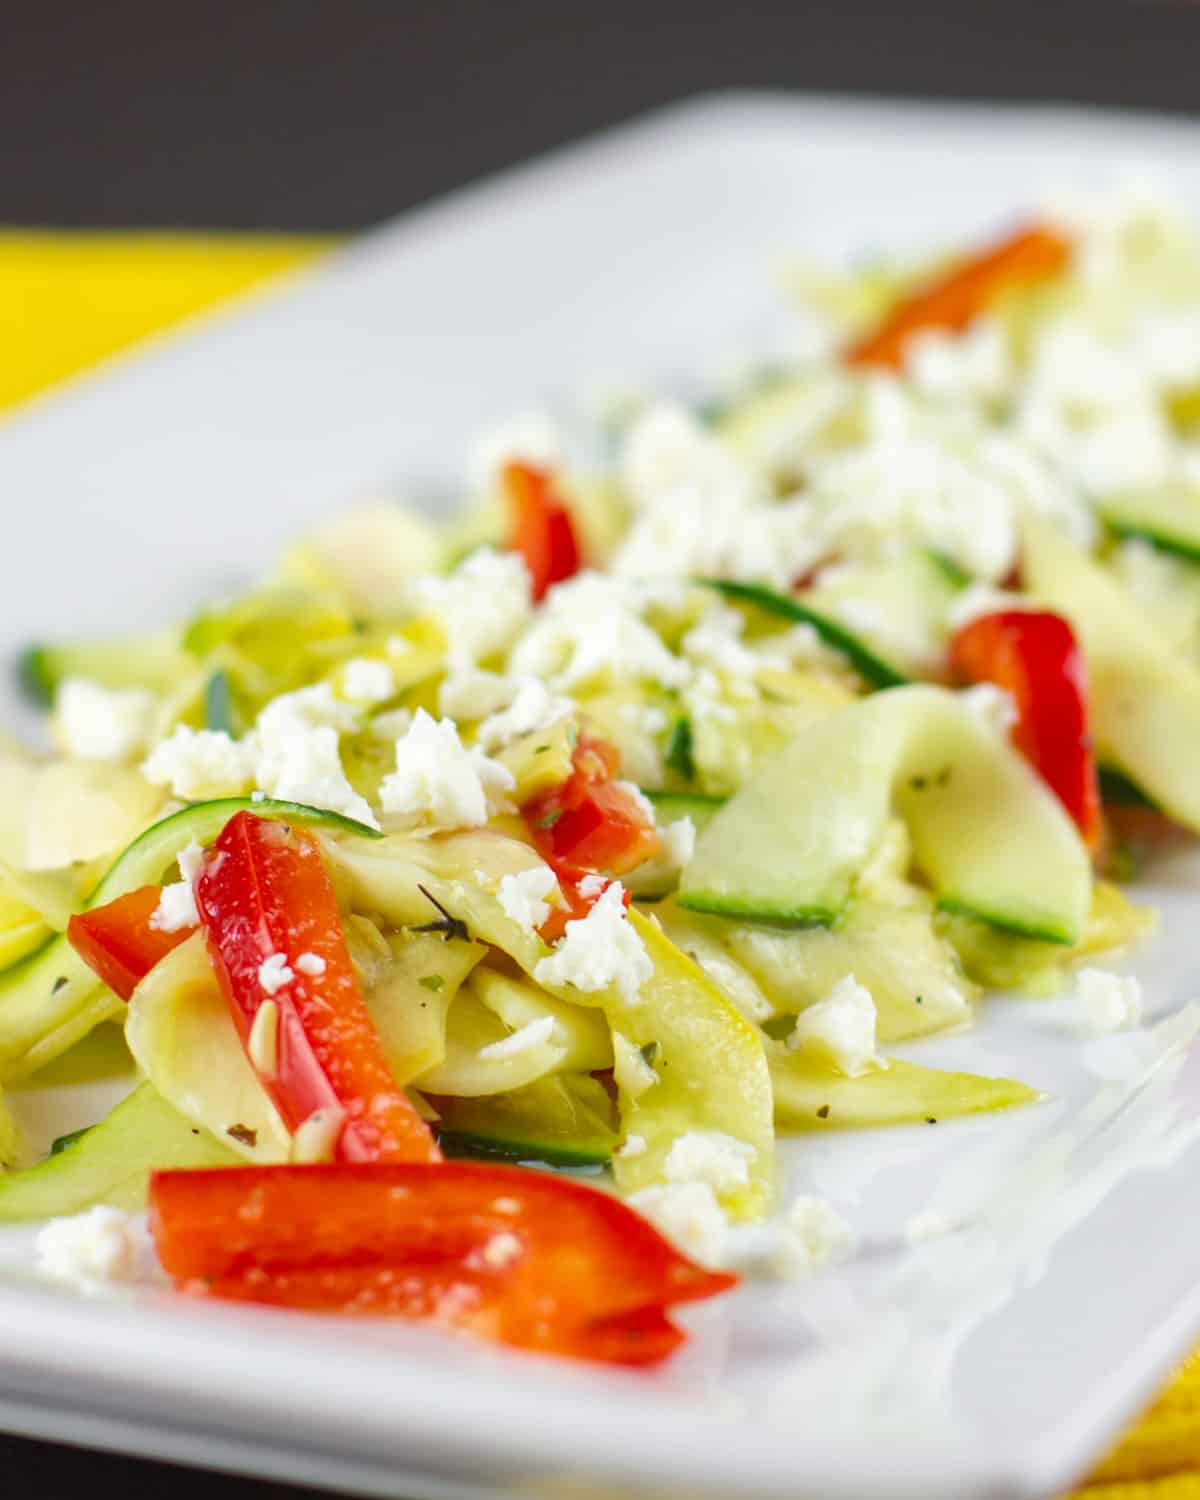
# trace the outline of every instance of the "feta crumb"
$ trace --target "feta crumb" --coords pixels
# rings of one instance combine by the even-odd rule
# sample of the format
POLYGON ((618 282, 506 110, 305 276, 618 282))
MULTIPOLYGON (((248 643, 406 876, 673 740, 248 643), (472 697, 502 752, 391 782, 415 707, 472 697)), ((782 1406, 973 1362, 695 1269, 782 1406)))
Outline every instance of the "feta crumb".
POLYGON ((768 1260, 777 1275, 790 1279, 798 1279, 850 1255, 856 1240, 849 1225, 831 1204, 819 1198, 800 1196, 793 1201, 778 1228, 778 1240, 768 1260))
POLYGON ((940 1238, 952 1232, 955 1225, 943 1215, 935 1211, 924 1211, 911 1216, 906 1221, 904 1227, 904 1239, 908 1245, 916 1245, 940 1238))
POLYGON ((836 1069, 849 1077, 858 1077, 881 1064, 876 1051, 876 1007, 870 992, 850 974, 843 977, 824 998, 800 1013, 787 1043, 790 1050, 808 1050, 823 1055, 836 1069))
POLYGON ((521 735, 548 728, 573 710, 571 700, 552 693, 540 679, 530 677, 522 680, 510 704, 501 712, 494 713, 480 725, 478 733, 479 743, 488 751, 504 745, 521 735))
POLYGON ((641 790, 636 783, 628 780, 615 780, 614 786, 625 792, 636 807, 641 815, 644 822, 652 826, 655 822, 655 811, 653 805, 641 790))
POLYGON ((719 1195, 749 1183, 749 1166, 757 1156, 756 1148, 727 1134, 717 1131, 692 1131, 677 1137, 671 1146, 664 1163, 663 1172, 668 1182, 702 1182, 707 1184, 719 1195))
POLYGON ((983 726, 1000 737, 1007 738, 1019 719, 1019 709, 1011 692, 991 682, 981 682, 960 691, 959 698, 983 726))
POLYGON ((270 955, 259 965, 258 976, 260 987, 269 997, 274 995, 295 979, 295 973, 288 963, 285 954, 276 952, 270 955))
POLYGON ((477 434, 470 444, 468 455, 468 479, 473 492, 487 491, 497 480, 504 466, 511 462, 522 462, 543 468, 555 466, 561 459, 561 443, 554 422, 545 411, 532 410, 520 413, 477 434))
POLYGON ((588 994, 615 986, 626 1004, 637 1004, 642 983, 653 975, 653 964, 638 933, 627 919, 624 903, 624 889, 619 881, 607 884, 586 917, 566 923, 564 934, 550 955, 540 960, 534 971, 535 980, 550 987, 571 986, 588 994))
POLYGON ((353 790, 341 765, 338 734, 355 730, 361 721, 358 709, 335 698, 327 682, 276 697, 259 714, 254 735, 247 742, 257 746, 255 777, 259 786, 270 796, 332 811, 378 829, 379 823, 366 800, 353 790))
POLYGON ((442 715, 457 720, 475 720, 482 719, 509 705, 517 690, 516 680, 505 675, 477 668, 472 663, 454 663, 439 687, 438 706, 442 715))
POLYGON ((113 690, 87 678, 67 677, 59 686, 55 699, 56 728, 64 750, 71 755, 94 760, 123 761, 131 757, 144 743, 153 702, 151 694, 139 689, 113 690))
POLYGON ((460 666, 500 654, 508 648, 526 624, 532 611, 529 573, 520 555, 483 548, 470 555, 448 576, 428 576, 415 580, 412 586, 414 602, 436 616, 446 636, 451 663, 460 666))
POLYGON ((204 861, 204 849, 195 837, 177 854, 177 863, 182 881, 193 885, 199 875, 204 861))
POLYGON ((689 815, 673 821, 660 831, 665 853, 672 866, 682 869, 692 859, 695 849, 697 831, 693 820, 689 815))
POLYGON ((72 1216, 52 1219, 39 1230, 35 1242, 37 1274, 45 1279, 73 1287, 86 1295, 102 1295, 113 1286, 147 1280, 154 1263, 151 1243, 141 1218, 102 1204, 72 1216))
POLYGON ((558 881, 548 865, 540 865, 502 878, 497 893, 499 903, 506 915, 526 931, 534 931, 542 926, 550 916, 551 908, 546 898, 558 890, 558 881))
POLYGON ((345 696, 353 702, 370 704, 385 701, 396 693, 395 676, 391 668, 385 661, 366 658, 354 658, 346 662, 343 672, 342 688, 345 696))
POLYGON ((681 1250, 701 1264, 712 1267, 718 1266, 724 1258, 728 1235, 728 1221, 711 1186, 705 1182, 692 1182, 651 1185, 630 1195, 626 1201, 681 1250))
POLYGON ((316 1110, 298 1126, 293 1136, 291 1146, 291 1161, 296 1164, 319 1164, 332 1161, 341 1133, 346 1122, 346 1112, 338 1106, 328 1106, 316 1110))
POLYGON ((196 730, 181 724, 176 726, 171 735, 156 746, 141 767, 142 773, 152 784, 168 786, 175 796, 189 800, 208 800, 242 793, 255 774, 256 747, 250 742, 236 741, 224 731, 196 730))
POLYGON ((447 719, 435 721, 424 709, 419 709, 407 734, 396 742, 396 769, 385 778, 380 789, 381 805, 386 812, 421 816, 440 829, 484 826, 493 810, 503 806, 503 795, 515 787, 515 778, 506 767, 486 756, 478 747, 464 748, 454 723, 447 719))
POLYGON ((162 889, 158 903, 149 920, 149 928, 166 933, 173 933, 199 925, 200 918, 195 898, 194 888, 189 880, 166 884, 162 889))
POLYGON ((311 952, 303 952, 295 960, 294 967, 296 971, 310 977, 319 977, 325 974, 327 967, 326 960, 318 954, 311 952))
POLYGON ((278 1062, 279 1010, 277 1002, 267 998, 258 1005, 247 1042, 247 1052, 250 1060, 258 1074, 264 1077, 272 1077, 276 1072, 278 1062))
POLYGON ((626 1159, 636 1158, 645 1154, 647 1150, 647 1142, 644 1136, 635 1133, 627 1135, 622 1145, 615 1151, 614 1155, 626 1159))
POLYGON ((578 882, 578 890, 581 896, 590 901, 599 897, 608 886, 610 880, 606 876, 592 873, 585 876, 578 882))
POLYGON ((478 1054, 481 1059, 500 1061, 507 1060, 552 1040, 556 1024, 552 1015, 534 1019, 506 1037, 482 1047, 478 1054))
POLYGON ((1087 966, 1078 972, 1075 994, 1084 1030, 1095 1035, 1134 1027, 1140 1023, 1144 1011, 1140 983, 1134 976, 1122 976, 1087 966))

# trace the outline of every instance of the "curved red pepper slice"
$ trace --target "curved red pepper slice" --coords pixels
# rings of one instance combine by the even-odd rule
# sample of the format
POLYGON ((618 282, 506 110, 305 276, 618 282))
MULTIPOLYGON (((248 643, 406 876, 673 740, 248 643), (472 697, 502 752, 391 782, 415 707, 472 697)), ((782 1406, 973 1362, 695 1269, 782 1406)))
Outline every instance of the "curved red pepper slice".
POLYGON ((852 345, 843 356, 850 365, 902 369, 909 339, 920 332, 935 329, 959 332, 1011 287, 1031 284, 1059 273, 1069 261, 1070 243, 1047 227, 1033 226, 972 258, 898 303, 875 329, 852 345))
POLYGON ((735 1275, 703 1269, 676 1250, 645 1220, 613 1196, 568 1179, 508 1166, 454 1162, 437 1164, 251 1168, 157 1172, 151 1180, 151 1224, 162 1265, 185 1290, 195 1293, 340 1314, 401 1317, 467 1332, 512 1346, 620 1363, 651 1364, 671 1353, 683 1337, 664 1314, 671 1306, 711 1297, 736 1285, 735 1275))
POLYGON ((1006 689, 1015 699, 1019 716, 1012 735, 1014 742, 1067 809, 1089 847, 1095 848, 1101 833, 1101 810, 1097 772, 1088 726, 1088 698, 1085 662, 1071 627, 1062 616, 1049 612, 1012 610, 980 616, 960 629, 950 643, 950 666, 956 676, 974 682, 989 681, 1006 689))
POLYGON ((620 761, 615 748, 604 741, 582 735, 573 755, 574 770, 567 781, 527 803, 521 810, 539 853, 568 884, 592 872, 618 876, 656 856, 662 844, 652 819, 648 819, 640 796, 613 780, 620 761))
POLYGON ((435 1161, 441 1158, 433 1136, 393 1077, 357 983, 344 938, 336 897, 316 838, 307 831, 244 812, 235 813, 207 854, 196 884, 197 902, 216 974, 253 1066, 249 1038, 261 1004, 271 998, 278 1008, 277 1060, 272 1072, 255 1068, 288 1127, 294 1130, 319 1109, 338 1108, 346 1114, 335 1152, 340 1161, 435 1161), (260 967, 274 955, 282 955, 293 977, 269 995, 263 985, 260 967), (297 962, 306 954, 317 960, 315 975, 297 962))
POLYGON ((512 462, 504 465, 502 480, 510 511, 510 549, 521 554, 530 573, 533 599, 541 600, 551 585, 573 576, 581 567, 581 550, 570 513, 555 493, 551 477, 546 471, 525 463, 512 462))
POLYGON ((170 933, 152 926, 151 921, 161 899, 161 887, 150 885, 130 892, 105 905, 71 916, 67 929, 67 935, 72 947, 106 985, 123 1000, 128 1001, 141 980, 169 953, 192 935, 194 926, 170 933))

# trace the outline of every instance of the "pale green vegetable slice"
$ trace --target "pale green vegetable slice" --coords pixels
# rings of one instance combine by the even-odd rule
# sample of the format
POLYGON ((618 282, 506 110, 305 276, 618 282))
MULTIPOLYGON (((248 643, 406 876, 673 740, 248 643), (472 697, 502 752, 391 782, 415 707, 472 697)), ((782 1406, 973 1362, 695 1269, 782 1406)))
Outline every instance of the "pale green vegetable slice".
POLYGON ((2 1092, 0 1092, 0 1192, 3 1192, 4 1172, 13 1166, 17 1156, 20 1136, 16 1122, 5 1100, 2 1092))
POLYGON ((916 863, 946 907, 968 911, 996 925, 1061 942, 1073 942, 1081 930, 1090 901, 1091 865, 1077 831, 1057 800, 1015 750, 976 716, 958 694, 923 684, 880 692, 811 724, 806 735, 772 758, 715 817, 702 835, 681 883, 680 905, 694 910, 783 924, 833 923, 844 912, 856 878, 882 840, 893 809, 908 825, 916 863))
POLYGON ((506 1093, 525 1086, 564 1067, 566 1048, 550 1038, 535 1041, 510 1055, 488 1056, 485 1049, 505 1042, 512 1034, 498 1016, 483 1004, 470 981, 451 1002, 447 1018, 444 1060, 415 1080, 422 1093, 474 1097, 506 1093))
POLYGON ((528 1025, 550 1019, 553 1023, 553 1041, 565 1050, 561 1066, 564 1071, 587 1073, 611 1068, 613 1064, 611 1039, 607 1023, 602 1013, 592 1008, 558 999, 542 987, 487 967, 479 967, 471 977, 471 987, 481 1002, 499 1018, 510 1032, 518 1032, 528 1025))
POLYGON ((99 1202, 130 1210, 145 1207, 149 1174, 154 1169, 197 1168, 237 1165, 238 1157, 232 1150, 179 1113, 146 1081, 113 1109, 107 1117, 41 1163, 18 1173, 0 1174, 0 1222, 35 1220, 72 1214, 99 1202))
POLYGON ((95 761, 63 760, 46 762, 38 770, 30 791, 26 813, 24 858, 11 861, 29 870, 48 871, 113 855, 121 850, 149 823, 163 804, 163 790, 148 783, 136 770, 95 761))
POLYGON ((877 562, 846 564, 823 572, 817 584, 803 593, 803 603, 848 629, 878 657, 895 664, 907 677, 935 676, 948 633, 946 621, 948 607, 959 590, 944 567, 925 551, 915 548, 877 562))
POLYGON ((1070 619, 1082 644, 1089 677, 1091 726, 1099 756, 1126 774, 1168 815, 1193 830, 1200 830, 1200 778, 1195 774, 1200 745, 1200 671, 1178 658, 1146 622, 1134 601, 1100 566, 1047 523, 1027 516, 1023 523, 1023 569, 1028 591, 1070 619))
POLYGON ((609 1163, 619 1139, 613 1121, 613 1104, 602 1084, 587 1075, 569 1074, 546 1078, 511 1093, 477 1099, 437 1098, 439 1142, 445 1154, 521 1162, 534 1161, 565 1168, 603 1167, 609 1163))
POLYGON ((878 1036, 885 1042, 917 1037, 965 1023, 971 1016, 971 1001, 979 991, 966 977, 953 949, 934 932, 930 910, 917 907, 900 908, 865 899, 853 901, 843 921, 833 928, 779 929, 747 924, 725 923, 724 946, 770 997, 776 1012, 795 1013, 824 998, 847 973, 869 990, 876 1004, 878 1036))
POLYGON ((392 961, 385 966, 376 983, 365 988, 365 1000, 395 1078, 403 1086, 441 1063, 445 1057, 447 1013, 464 980, 488 951, 482 945, 430 934, 400 933, 387 939, 392 961))
POLYGON ((911 1122, 935 1123, 949 1118, 1003 1109, 1036 1101, 1041 1094, 1019 1081, 929 1068, 891 1058, 886 1068, 850 1078, 813 1064, 799 1051, 791 1052, 781 1043, 769 1043, 770 1068, 774 1090, 776 1121, 781 1129, 796 1131, 874 1127, 911 1122))
MULTIPOLYGON (((649 920, 634 910, 629 916, 655 967, 632 1005, 614 989, 592 993, 566 987, 551 990, 562 1001, 602 1009, 614 1034, 662 1059, 653 1085, 635 1100, 627 1089, 621 1101, 623 1131, 644 1137, 648 1147, 641 1156, 616 1159, 618 1185, 627 1192, 661 1179, 663 1162, 676 1136, 690 1130, 717 1130, 748 1143, 756 1153, 748 1186, 729 1197, 732 1212, 751 1216, 766 1206, 773 1187, 773 1137, 770 1084, 761 1034, 708 978, 649 920)), ((403 859, 381 857, 390 846, 399 856, 400 841, 330 846, 347 901, 355 910, 375 912, 399 927, 429 920, 432 900, 475 939, 507 952, 530 977, 550 950, 538 936, 507 917, 494 896, 474 880, 475 858, 463 851, 480 847, 479 838, 444 839, 440 855, 424 855, 429 863, 462 869, 466 878, 452 879, 403 859)), ((531 850, 493 833, 492 871, 505 865, 528 867, 531 850)))
POLYGON ((220 990, 200 932, 196 933, 162 960, 140 984, 130 999, 125 1031, 131 1052, 154 1087, 179 1113, 249 1161, 262 1164, 288 1161, 291 1137, 248 1060, 225 999, 220 990))
POLYGON ((1125 536, 1140 537, 1163 549, 1194 561, 1200 561, 1200 489, 1177 482, 1107 498, 1098 507, 1103 518, 1113 529, 1125 536))

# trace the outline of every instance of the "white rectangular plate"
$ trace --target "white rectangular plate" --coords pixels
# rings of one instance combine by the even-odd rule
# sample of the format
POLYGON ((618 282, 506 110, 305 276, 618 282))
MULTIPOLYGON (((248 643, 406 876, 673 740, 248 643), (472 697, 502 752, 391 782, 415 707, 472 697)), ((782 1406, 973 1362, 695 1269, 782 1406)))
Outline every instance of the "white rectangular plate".
MULTIPOLYGON (((924 1060, 1019 1076, 1046 1089, 1050 1102, 1003 1118, 798 1141, 787 1149, 789 1188, 831 1196, 855 1223, 863 1248, 849 1266, 799 1286, 757 1285, 698 1313, 690 1351, 658 1376, 610 1376, 477 1350, 401 1327, 352 1327, 150 1296, 137 1303, 79 1303, 31 1279, 27 1231, 0 1234, 0 1424, 17 1431, 411 1497, 612 1492, 956 1499, 1050 1494, 1085 1465, 1200 1330, 1200 1151, 1193 1132, 1200 1068, 1170 1044, 1191 1032, 1186 1014, 1168 1032, 1081 1043, 1061 1003, 995 1002, 976 1031, 907 1049, 924 1060), (909 1249, 905 1219, 934 1208, 962 1223, 959 1233, 909 1249)), ((1003 228, 1044 184, 1100 180, 1131 157, 1166 165, 1200 208, 1200 127, 1095 114, 912 107, 732 95, 688 105, 498 179, 384 229, 320 266, 28 407, 0 426, 0 484, 8 544, 0 642, 148 624, 264 564, 277 544, 323 512, 372 492, 455 482, 466 437, 479 424, 618 376, 688 388, 723 355, 753 350, 780 326, 769 274, 779 254, 916 246, 1003 228)), ((1200 863, 1183 857, 1157 874, 1165 933, 1132 957, 1155 1020, 1200 990, 1190 947, 1200 863)))

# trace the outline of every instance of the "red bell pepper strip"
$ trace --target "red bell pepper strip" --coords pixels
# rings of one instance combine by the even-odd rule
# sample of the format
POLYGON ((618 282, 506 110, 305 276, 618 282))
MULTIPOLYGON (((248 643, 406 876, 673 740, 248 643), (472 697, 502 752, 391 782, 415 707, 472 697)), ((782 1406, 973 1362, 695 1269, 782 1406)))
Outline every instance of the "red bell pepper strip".
POLYGON ((1089 848, 1097 846, 1101 830, 1101 809, 1097 772, 1088 726, 1088 694, 1084 659, 1069 622, 1051 612, 1011 610, 980 616, 962 627, 950 641, 950 668, 961 680, 994 682, 1012 694, 1019 712, 1012 739, 1072 816, 1089 848))
POLYGON ((153 926, 151 920, 159 904, 161 887, 150 885, 130 892, 107 904, 72 916, 67 926, 67 935, 72 947, 106 985, 123 1000, 128 1001, 139 983, 165 956, 193 934, 195 927, 169 933, 153 926))
POLYGON ((530 573, 533 599, 541 600, 551 585, 573 576, 581 568, 581 551, 570 514, 556 494, 551 477, 545 470, 524 463, 510 462, 503 469, 502 480, 510 512, 509 549, 521 554, 530 573))
POLYGON ((908 340, 925 330, 961 331, 1006 290, 1050 278, 1064 268, 1072 251, 1069 242, 1049 228, 1034 225, 967 261, 901 301, 876 328, 850 346, 843 357, 853 366, 876 366, 898 370, 903 368, 908 340))
POLYGON ((735 1275, 703 1269, 678 1252, 649 1223, 613 1196, 568 1179, 508 1166, 454 1162, 438 1164, 283 1167, 156 1172, 150 1181, 151 1225, 162 1266, 188 1292, 342 1314, 402 1317, 460 1330, 512 1346, 623 1363, 647 1363, 664 1358, 682 1338, 664 1314, 673 1305, 711 1297, 737 1284, 735 1275))
POLYGON ((658 854, 662 845, 652 819, 648 819, 640 798, 613 780, 620 761, 615 748, 605 742, 582 735, 573 755, 573 771, 567 781, 527 803, 522 809, 536 848, 561 877, 570 883, 589 873, 623 874, 658 854))
POLYGON ((310 832, 244 812, 235 813, 206 855, 196 885, 197 902, 214 968, 253 1066, 249 1037, 261 1004, 270 997, 278 1007, 277 1061, 270 1073, 255 1068, 286 1124, 294 1130, 319 1109, 337 1108, 346 1113, 335 1156, 341 1161, 437 1161, 441 1157, 432 1135, 394 1079, 361 994, 346 947, 337 900, 316 839, 310 832), (259 970, 272 955, 283 955, 293 977, 268 997, 259 970), (296 963, 304 955, 313 955, 324 966, 314 975, 296 963))

